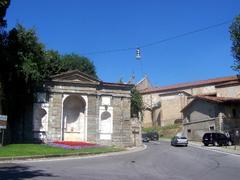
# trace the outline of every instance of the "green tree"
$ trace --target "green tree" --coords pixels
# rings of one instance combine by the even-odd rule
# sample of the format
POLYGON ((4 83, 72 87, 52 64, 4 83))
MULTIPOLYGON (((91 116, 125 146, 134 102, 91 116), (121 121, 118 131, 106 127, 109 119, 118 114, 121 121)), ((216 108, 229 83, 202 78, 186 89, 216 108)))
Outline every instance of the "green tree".
POLYGON ((43 79, 45 80, 49 79, 51 75, 59 74, 59 73, 63 72, 63 64, 61 62, 61 56, 58 52, 58 51, 51 50, 47 50, 47 52, 46 50, 44 55, 45 61, 45 62, 42 72, 43 70, 43 79))
POLYGON ((239 72, 240 70, 240 15, 236 17, 230 27, 230 33, 232 42, 232 46, 231 50, 234 58, 235 59, 233 69, 239 72))
POLYGON ((33 94, 36 87, 40 85, 43 80, 41 71, 44 64, 44 46, 39 42, 35 32, 33 29, 26 30, 25 28, 18 24, 17 26, 7 33, 5 35, 5 41, 2 45, 2 51, 6 52, 0 62, 0 80, 3 92, 2 110, 4 114, 8 114, 8 137, 9 142, 18 142, 25 138, 27 133, 32 131, 25 131, 26 126, 30 126, 25 124, 25 116, 27 113, 32 111, 33 94))
POLYGON ((142 118, 143 102, 142 97, 139 91, 134 87, 133 89, 132 87, 131 94, 131 117, 138 117, 139 119, 139 112, 142 118))
POLYGON ((92 76, 97 77, 95 67, 91 61, 84 57, 74 54, 61 56, 58 52, 53 50, 45 51, 44 45, 40 43, 35 30, 33 29, 25 29, 22 25, 18 25, 8 32, 4 31, 0 31, 0 96, 2 113, 8 115, 8 137, 9 142, 20 142, 27 137, 32 136, 25 133, 31 133, 32 127, 30 126, 31 122, 29 122, 27 117, 31 117, 32 107, 34 100, 34 93, 40 88, 41 88, 45 80, 49 79, 51 76, 65 71, 77 69, 92 76))
POLYGON ((66 54, 61 57, 62 69, 63 67, 62 71, 75 70, 77 69, 87 74, 96 78, 97 78, 96 70, 94 64, 88 58, 81 56, 80 56, 76 54, 66 54))

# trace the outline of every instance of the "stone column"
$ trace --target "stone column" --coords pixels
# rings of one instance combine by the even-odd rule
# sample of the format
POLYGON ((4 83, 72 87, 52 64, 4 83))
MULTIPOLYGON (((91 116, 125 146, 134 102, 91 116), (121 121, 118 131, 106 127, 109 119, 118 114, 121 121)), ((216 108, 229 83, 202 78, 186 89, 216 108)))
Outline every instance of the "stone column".
POLYGON ((224 114, 220 112, 218 115, 218 117, 216 117, 215 122, 215 127, 216 131, 221 132, 223 131, 223 127, 222 126, 223 122, 224 114))
POLYGON ((87 141, 96 143, 97 139, 98 127, 98 115, 97 111, 98 107, 97 108, 98 97, 95 95, 89 95, 88 98, 88 109, 87 126, 87 141))
POLYGON ((57 140, 61 140, 61 131, 62 131, 61 127, 62 103, 62 94, 54 93, 52 94, 50 94, 49 111, 49 115, 48 120, 49 118, 48 127, 48 131, 49 129, 47 136, 48 140, 53 140, 51 141, 57 140))

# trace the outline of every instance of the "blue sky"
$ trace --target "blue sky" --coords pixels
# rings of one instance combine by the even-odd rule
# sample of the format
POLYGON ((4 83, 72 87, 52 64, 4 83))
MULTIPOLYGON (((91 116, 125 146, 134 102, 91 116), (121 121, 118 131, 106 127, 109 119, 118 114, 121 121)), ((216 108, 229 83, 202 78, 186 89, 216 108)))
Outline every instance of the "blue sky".
MULTIPOLYGON (((58 50, 61 54, 70 53, 85 54, 91 52, 125 48, 136 47, 187 32, 233 19, 236 15, 240 14, 240 1, 234 0, 165 0, 72 0, 65 1, 63 0, 20 0, 22 1, 12 0, 11 4, 7 12, 8 28, 13 28, 18 22, 28 28, 35 27, 41 42, 45 44, 47 49, 51 49, 58 50)), ((135 50, 117 52, 100 54, 91 54, 85 55, 93 61, 96 67, 99 78, 105 81, 112 82, 117 82, 120 78, 127 82, 134 72, 137 81, 141 79, 146 73, 154 86, 159 86, 232 75, 237 74, 231 68, 234 61, 230 51, 231 45, 229 30, 230 23, 206 31, 197 33, 163 43, 141 49, 142 60, 135 60, 135 50)))

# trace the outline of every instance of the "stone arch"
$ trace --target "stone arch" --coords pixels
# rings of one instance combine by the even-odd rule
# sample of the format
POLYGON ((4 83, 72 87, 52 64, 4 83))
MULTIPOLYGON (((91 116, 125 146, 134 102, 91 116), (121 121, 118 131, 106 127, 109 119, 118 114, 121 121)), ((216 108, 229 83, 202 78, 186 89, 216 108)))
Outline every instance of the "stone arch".
POLYGON ((80 96, 76 95, 70 95, 64 99, 63 104, 63 122, 64 140, 75 141, 79 141, 84 139, 85 127, 85 117, 86 103, 84 99, 80 96))
POLYGON ((84 99, 81 97, 74 95, 70 95, 64 100, 63 105, 63 115, 64 119, 65 119, 69 122, 75 122, 78 118, 80 114, 80 113, 84 113, 85 111, 86 104, 84 99))

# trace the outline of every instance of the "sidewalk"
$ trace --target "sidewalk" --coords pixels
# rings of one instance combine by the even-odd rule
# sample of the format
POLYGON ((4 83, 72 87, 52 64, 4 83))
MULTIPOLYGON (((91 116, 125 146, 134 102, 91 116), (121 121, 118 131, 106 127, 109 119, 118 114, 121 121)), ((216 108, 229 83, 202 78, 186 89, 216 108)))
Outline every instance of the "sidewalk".
POLYGON ((208 145, 210 146, 204 146, 202 142, 190 141, 189 140, 189 145, 195 147, 193 146, 198 147, 200 147, 205 149, 218 151, 232 154, 239 155, 240 155, 240 147, 239 145, 235 146, 234 145, 232 146, 214 146, 208 145))
MULTIPOLYGON (((235 146, 234 145, 232 146, 220 146, 222 147, 216 146, 204 146, 202 142, 193 141, 189 141, 188 143, 190 147, 191 146, 196 147, 204 149, 216 151, 228 153, 238 155, 240 155, 240 147, 239 145, 235 146)), ((167 138, 160 138, 160 141, 163 141, 170 142, 171 140, 167 138)))

